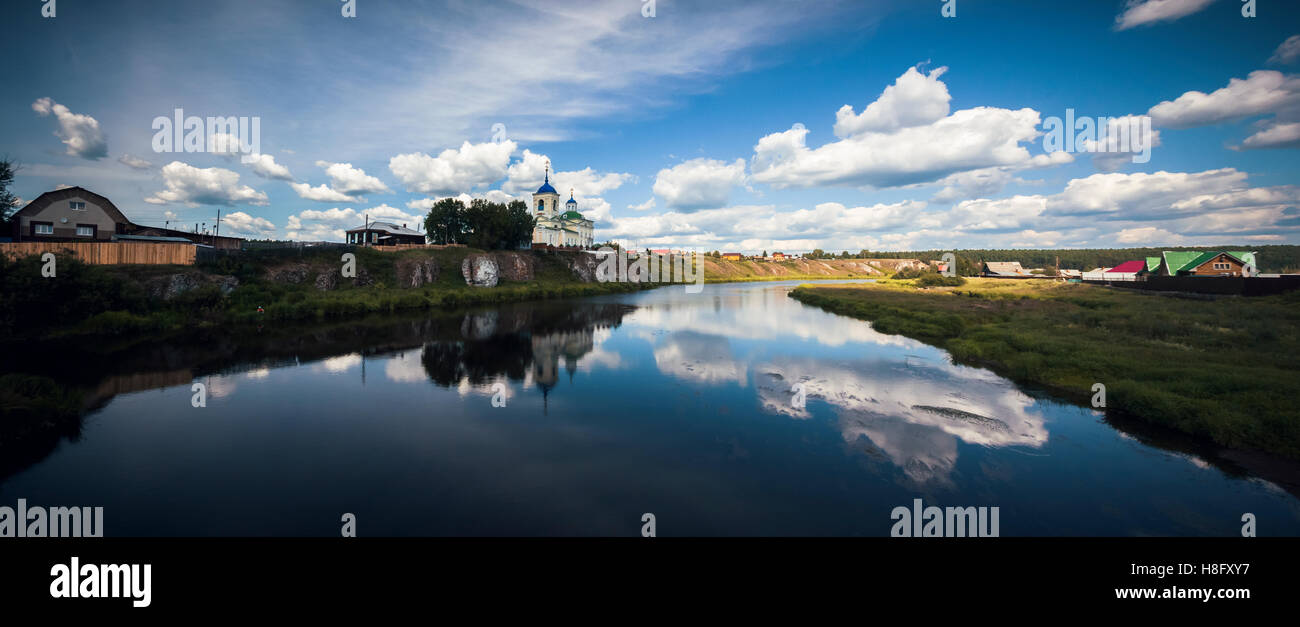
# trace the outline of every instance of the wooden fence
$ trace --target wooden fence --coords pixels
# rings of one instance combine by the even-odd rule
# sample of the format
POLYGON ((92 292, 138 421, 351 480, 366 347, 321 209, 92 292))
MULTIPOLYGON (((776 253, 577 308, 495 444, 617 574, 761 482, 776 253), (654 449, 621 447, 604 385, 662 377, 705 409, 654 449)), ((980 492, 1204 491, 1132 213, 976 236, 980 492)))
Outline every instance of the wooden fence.
POLYGON ((0 253, 11 259, 46 253, 65 254, 70 253, 85 263, 99 265, 141 264, 154 265, 193 265, 195 261, 195 245, 187 243, 109 242, 22 242, 18 243, 0 243, 0 253))

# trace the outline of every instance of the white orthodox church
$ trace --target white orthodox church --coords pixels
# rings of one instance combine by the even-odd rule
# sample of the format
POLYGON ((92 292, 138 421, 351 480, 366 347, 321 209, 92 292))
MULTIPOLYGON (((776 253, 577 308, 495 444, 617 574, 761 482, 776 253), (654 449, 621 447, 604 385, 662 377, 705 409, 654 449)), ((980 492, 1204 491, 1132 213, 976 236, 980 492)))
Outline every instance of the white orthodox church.
POLYGON ((577 209, 577 203, 573 196, 572 189, 570 199, 564 204, 564 212, 560 211, 559 202, 560 196, 549 182, 549 164, 548 162, 545 182, 533 196, 533 206, 535 211, 536 223, 532 240, 534 244, 546 244, 558 247, 567 247, 571 246, 589 248, 594 245, 594 221, 585 218, 577 209))

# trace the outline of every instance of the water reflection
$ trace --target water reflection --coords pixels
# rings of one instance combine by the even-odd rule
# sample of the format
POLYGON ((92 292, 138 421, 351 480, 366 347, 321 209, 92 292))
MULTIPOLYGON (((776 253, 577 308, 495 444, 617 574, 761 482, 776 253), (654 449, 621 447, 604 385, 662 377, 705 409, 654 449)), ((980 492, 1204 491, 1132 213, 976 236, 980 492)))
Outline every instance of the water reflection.
POLYGON ((1266 515, 1275 528, 1300 531, 1298 500, 1197 443, 1166 439, 1152 430, 1104 422, 1094 412, 1027 392, 983 369, 954 364, 943 351, 906 338, 878 333, 868 324, 803 306, 786 295, 790 285, 708 285, 703 294, 687 295, 672 287, 636 294, 325 324, 265 326, 260 330, 209 330, 137 344, 69 346, 28 355, 0 355, 2 370, 44 377, 77 394, 91 420, 77 418, 17 439, 0 434, 0 496, 58 496, 66 503, 110 499, 119 533, 332 535, 337 510, 367 505, 369 528, 379 535, 635 534, 645 510, 672 521, 676 533, 735 535, 887 535, 890 509, 919 495, 932 502, 1003 507, 1003 534, 1183 534, 1232 532, 1243 510, 1266 515), (208 509, 242 510, 254 500, 277 521, 212 518, 208 509), (191 411, 189 385, 197 380, 208 385, 209 407, 191 411), (488 401, 503 393, 505 407, 488 401))

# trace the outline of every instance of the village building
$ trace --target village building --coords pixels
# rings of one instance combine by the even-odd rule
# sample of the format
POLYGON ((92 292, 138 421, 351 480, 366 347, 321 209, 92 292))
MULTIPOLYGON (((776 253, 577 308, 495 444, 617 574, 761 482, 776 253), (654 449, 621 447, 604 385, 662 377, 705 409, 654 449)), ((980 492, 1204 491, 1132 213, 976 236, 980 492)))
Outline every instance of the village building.
POLYGON ((722 253, 722 258, 725 260, 738 261, 742 260, 744 256, 742 253, 734 252, 728 252, 726 253, 722 253))
POLYGON ((594 246, 594 221, 587 219, 578 210, 578 202, 574 199, 572 188, 570 198, 564 205, 564 212, 560 211, 559 203, 560 195, 549 182, 549 162, 547 162, 544 184, 532 196, 536 221, 532 240, 533 244, 560 247, 590 248, 594 246))
POLYGON ((1165 251, 1162 256, 1158 272, 1160 276, 1257 276, 1258 270, 1255 252, 1239 251, 1211 251, 1207 252, 1191 251, 1165 251))
POLYGON ((425 233, 407 228, 406 224, 399 225, 386 222, 370 222, 363 226, 350 229, 345 232, 347 244, 366 245, 422 245, 426 243, 425 233))
POLYGON ((209 232, 200 229, 197 223, 193 232, 170 228, 138 225, 132 222, 107 198, 80 187, 69 187, 43 193, 11 216, 13 242, 102 242, 123 241, 164 243, 187 242, 219 249, 238 250, 243 247, 244 238, 219 236, 219 223, 209 232))

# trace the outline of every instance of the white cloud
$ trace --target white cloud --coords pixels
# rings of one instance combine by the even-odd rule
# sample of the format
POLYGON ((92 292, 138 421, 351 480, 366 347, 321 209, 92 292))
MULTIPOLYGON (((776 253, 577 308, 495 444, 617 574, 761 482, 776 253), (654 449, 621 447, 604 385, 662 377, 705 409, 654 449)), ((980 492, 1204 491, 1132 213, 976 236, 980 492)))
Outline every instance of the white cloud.
POLYGON ((1244 140, 1239 148, 1246 149, 1293 148, 1300 148, 1300 122, 1272 124, 1244 140))
POLYGON ((640 204, 636 205, 627 205, 628 208, 637 211, 645 211, 654 208, 656 204, 656 201, 654 197, 652 197, 644 202, 640 204))
POLYGON ((1300 58, 1300 35, 1292 35, 1285 40, 1276 50, 1269 60, 1270 63, 1287 64, 1293 63, 1300 58))
POLYGON ((299 197, 309 200, 321 202, 358 202, 362 199, 333 190, 328 185, 324 184, 314 187, 306 183, 290 183, 291 188, 297 193, 299 197))
POLYGON ((286 236, 292 240, 317 241, 344 241, 346 229, 361 225, 362 219, 356 211, 350 208, 333 208, 328 210, 305 210, 295 215, 289 216, 286 226, 286 236))
POLYGON ((96 119, 88 115, 72 113, 66 106, 56 103, 46 96, 35 101, 31 106, 36 113, 43 117, 53 114, 58 122, 59 128, 54 134, 61 139, 67 148, 66 154, 92 160, 108 156, 107 143, 96 119))
POLYGON ((835 135, 844 138, 864 132, 891 132, 903 128, 931 124, 949 115, 949 103, 951 97, 945 84, 937 79, 949 68, 941 66, 924 76, 914 67, 909 69, 884 90, 877 100, 868 105, 860 115, 855 114, 852 106, 846 104, 836 113, 835 135))
POLYGON ((133 156, 129 154, 121 154, 117 160, 120 163, 137 170, 147 170, 152 168, 153 164, 150 162, 133 156))
POLYGON ((1117 17, 1115 27, 1117 31, 1164 21, 1172 21, 1200 11, 1210 4, 1214 0, 1128 0, 1124 11, 1117 17))
POLYGON ((268 179, 292 181, 293 177, 288 168, 280 164, 276 163, 274 157, 269 154, 253 154, 243 158, 244 161, 256 175, 268 179))
POLYGON ((1221 194, 1243 188, 1247 175, 1231 168, 1191 173, 1158 171, 1154 173, 1118 173, 1096 174, 1085 178, 1071 180, 1061 193, 1049 199, 1047 215, 1060 216, 1103 216, 1114 219, 1144 220, 1174 217, 1187 207, 1175 208, 1173 203, 1187 198, 1209 194, 1221 194))
POLYGON ((183 203, 188 206, 209 205, 234 205, 239 204, 268 205, 267 195, 248 186, 239 184, 239 175, 232 171, 220 168, 198 168, 179 161, 173 161, 162 168, 161 172, 166 188, 146 198, 145 202, 156 204, 183 203))
POLYGON ((473 144, 467 141, 458 149, 446 149, 435 158, 423 153, 401 154, 391 158, 389 164, 390 171, 405 185, 407 191, 417 193, 449 195, 464 192, 469 192, 488 185, 505 177, 511 156, 516 149, 516 143, 508 141, 473 144))
POLYGON ((752 179, 778 187, 851 186, 890 187, 935 181, 960 171, 1026 163, 1032 158, 1022 144, 1038 137, 1039 113, 1031 109, 1012 110, 984 107, 958 111, 930 125, 904 128, 892 133, 865 133, 810 149, 805 144, 808 131, 798 125, 785 132, 771 134, 759 140, 751 164, 752 179))
POLYGON ((1289 110, 1300 106, 1300 77, 1286 75, 1272 70, 1258 70, 1250 73, 1246 79, 1231 78, 1227 86, 1208 94, 1197 91, 1186 92, 1173 101, 1164 101, 1152 107, 1148 112, 1156 126, 1171 128, 1187 128, 1215 124, 1231 120, 1289 110))
POLYGON ((953 228, 963 231, 1013 231, 1035 226, 1042 226, 1040 219, 1046 209, 1046 199, 1041 196, 1016 196, 996 200, 982 199, 964 201, 956 205, 950 213, 953 228))
POLYGON ((376 177, 368 175, 362 170, 354 167, 349 163, 332 163, 324 161, 317 161, 315 165, 325 169, 327 174, 330 178, 330 189, 352 196, 367 193, 386 193, 391 191, 385 184, 376 177))
POLYGON ((410 228, 417 230, 423 230, 422 225, 423 217, 405 212, 400 209, 392 207, 386 204, 381 205, 367 209, 361 212, 363 219, 367 216, 372 221, 382 221, 396 223, 400 225, 405 224, 410 228))
POLYGON ((1180 244, 1184 238, 1176 234, 1161 228, 1151 226, 1122 229, 1114 235, 1114 239, 1116 243, 1134 246, 1156 246, 1180 244))
POLYGON ((232 235, 253 238, 271 238, 275 232, 275 225, 265 218, 255 217, 241 211, 237 211, 221 217, 221 225, 223 232, 232 235))
POLYGON ((665 201, 667 207, 685 210, 722 207, 726 205, 732 189, 745 182, 745 161, 740 159, 730 163, 719 160, 698 158, 658 171, 652 191, 665 201))

